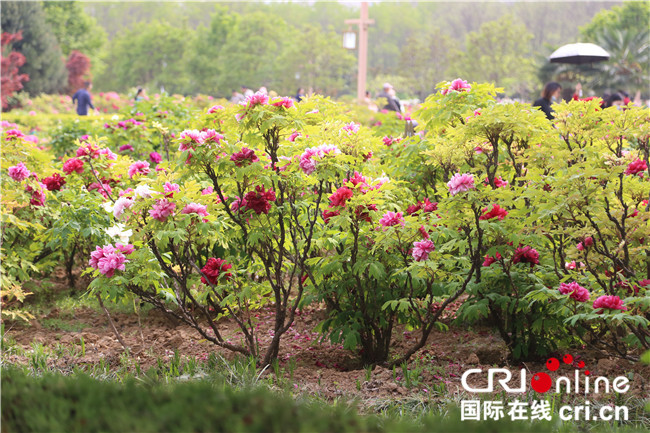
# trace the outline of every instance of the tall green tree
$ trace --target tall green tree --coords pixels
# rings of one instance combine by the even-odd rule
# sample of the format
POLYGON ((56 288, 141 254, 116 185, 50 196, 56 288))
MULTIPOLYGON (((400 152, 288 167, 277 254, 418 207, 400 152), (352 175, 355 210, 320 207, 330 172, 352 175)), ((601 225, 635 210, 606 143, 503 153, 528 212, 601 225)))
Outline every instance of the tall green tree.
POLYGON ((121 91, 137 86, 144 86, 156 89, 164 88, 168 93, 185 93, 187 89, 187 72, 185 52, 195 33, 186 28, 176 27, 166 23, 156 21, 143 26, 136 26, 129 31, 125 32, 113 41, 111 49, 106 62, 112 66, 94 80, 99 89, 121 91))
POLYGON ((356 70, 356 61, 354 56, 342 46, 341 39, 334 31, 324 31, 318 26, 306 24, 296 29, 291 29, 290 37, 292 41, 278 58, 278 69, 280 73, 277 77, 277 88, 285 94, 293 94, 300 86, 306 90, 311 88, 318 93, 335 96, 351 91, 349 87, 356 70))
POLYGON ((29 94, 34 95, 42 93, 58 93, 64 91, 67 85, 67 74, 64 63, 63 55, 52 29, 47 22, 41 2, 18 2, 4 1, 2 5, 1 24, 2 32, 15 33, 22 30, 22 40, 15 42, 12 50, 22 53, 26 59, 25 64, 20 68, 20 72, 29 75, 29 81, 25 83, 24 88, 29 94))
POLYGON ((409 87, 406 91, 411 95, 417 95, 422 101, 434 91, 437 83, 449 78, 448 71, 452 62, 460 53, 457 42, 438 28, 432 28, 422 36, 413 36, 408 39, 401 52, 400 63, 402 74, 408 79, 409 87))
POLYGON ((93 72, 98 73, 103 69, 103 50, 107 40, 106 31, 97 23, 96 19, 85 13, 80 3, 76 1, 57 1, 55 2, 44 2, 43 6, 47 22, 51 27, 57 39, 64 57, 68 57, 73 50, 79 51, 90 58, 93 72))
POLYGON ((461 77, 473 81, 494 83, 500 87, 504 87, 509 94, 526 97, 533 86, 535 69, 530 47, 532 35, 523 24, 517 23, 513 16, 507 15, 498 20, 485 23, 475 32, 471 32, 466 36, 465 51, 457 57, 452 70, 461 77))
POLYGON ((606 31, 617 30, 627 30, 633 33, 639 33, 648 30, 650 23, 650 2, 643 1, 626 1, 620 6, 613 7, 611 10, 603 10, 597 13, 590 22, 580 28, 580 34, 587 42, 594 42, 602 34, 606 31))

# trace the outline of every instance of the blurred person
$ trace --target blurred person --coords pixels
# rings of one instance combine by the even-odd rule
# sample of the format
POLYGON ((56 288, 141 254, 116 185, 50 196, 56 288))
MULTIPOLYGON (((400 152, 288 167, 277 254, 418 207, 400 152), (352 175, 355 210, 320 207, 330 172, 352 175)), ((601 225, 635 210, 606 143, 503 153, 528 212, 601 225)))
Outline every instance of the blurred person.
POLYGON ((396 93, 395 89, 391 87, 388 92, 389 96, 391 96, 399 108, 398 112, 404 112, 404 108, 403 105, 397 96, 396 93))
POLYGON ((377 94, 377 98, 384 98, 387 100, 387 104, 383 108, 383 109, 391 111, 401 112, 401 108, 398 102, 391 95, 391 93, 394 92, 393 86, 389 83, 384 83, 383 88, 381 92, 377 94), (392 88, 392 92, 391 91, 392 88))
POLYGON ((230 99, 230 102, 234 104, 237 104, 241 102, 245 99, 244 95, 243 95, 235 90, 232 90, 232 95, 230 99))
POLYGON ((95 107, 93 106, 90 93, 89 93, 92 88, 92 84, 89 80, 84 82, 84 87, 78 90, 72 97, 72 101, 74 104, 77 100, 77 106, 76 111, 78 115, 83 116, 88 115, 88 106, 95 111, 95 107))
POLYGON ((533 107, 538 107, 545 113, 546 117, 550 120, 554 120, 554 111, 551 107, 552 104, 561 102, 561 96, 562 88, 560 84, 556 82, 548 82, 545 86, 540 98, 533 103, 533 107))
POLYGON ((604 101, 603 108, 615 107, 620 110, 625 106, 625 96, 620 93, 616 92, 604 98, 603 97, 604 101))
POLYGON ((268 95, 268 91, 266 87, 264 86, 263 86, 258 89, 258 93, 261 93, 265 95, 268 95))
POLYGON ((366 91, 365 94, 364 102, 368 107, 371 111, 376 112, 378 111, 378 107, 373 101, 371 97, 371 93, 368 91, 366 91))
POLYGON ((249 96, 252 96, 254 93, 251 89, 244 85, 242 85, 241 88, 242 93, 244 97, 245 98, 249 96))
POLYGON ((305 92, 303 88, 299 88, 296 93, 296 94, 294 98, 297 102, 299 102, 306 96, 305 92))
POLYGON ((137 90, 136 94, 134 98, 135 102, 137 102, 145 99, 146 97, 144 89, 142 87, 138 87, 137 90))

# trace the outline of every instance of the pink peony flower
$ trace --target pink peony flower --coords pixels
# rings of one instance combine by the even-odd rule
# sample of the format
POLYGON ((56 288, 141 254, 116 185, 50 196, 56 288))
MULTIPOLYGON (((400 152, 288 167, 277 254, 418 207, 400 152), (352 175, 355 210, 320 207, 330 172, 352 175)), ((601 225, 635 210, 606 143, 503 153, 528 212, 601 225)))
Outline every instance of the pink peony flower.
POLYGON ((251 108, 257 105, 267 105, 269 102, 269 98, 267 94, 258 91, 254 94, 247 97, 246 101, 249 108, 251 108))
POLYGON ((173 197, 173 193, 176 192, 180 191, 180 189, 179 185, 175 183, 166 182, 163 186, 163 188, 164 192, 167 197, 173 197))
POLYGON ((211 107, 207 110, 207 113, 211 114, 216 112, 220 110, 222 110, 225 108, 221 105, 215 105, 211 107))
POLYGON ((578 265, 574 259, 573 261, 565 263, 565 269, 569 270, 573 270, 586 267, 584 266, 586 265, 582 262, 581 261, 578 265))
POLYGON ((457 194, 461 192, 467 191, 471 189, 475 189, 474 178, 472 174, 468 173, 464 174, 456 173, 452 178, 447 184, 449 191, 452 196, 457 194))
POLYGON ((422 261, 427 260, 429 253, 435 250, 435 246, 433 242, 429 240, 422 241, 413 243, 413 248, 412 255, 415 261, 422 261))
POLYGON ((315 147, 306 149, 303 153, 300 158, 300 167, 306 175, 310 175, 315 171, 316 167, 318 161, 315 159, 320 159, 329 154, 332 155, 336 155, 340 154, 340 150, 336 146, 332 145, 324 145, 326 144, 315 147))
POLYGON ((113 214, 116 219, 120 219, 126 209, 130 208, 134 203, 132 199, 128 197, 122 196, 117 199, 113 207, 113 214))
POLYGON ((112 193, 112 189, 108 183, 103 183, 101 184, 97 182, 94 182, 89 185, 88 184, 87 190, 90 191, 97 190, 104 198, 108 199, 110 194, 112 193))
POLYGON ((129 167, 128 172, 129 177, 132 178, 136 175, 145 175, 149 174, 150 171, 149 166, 150 166, 148 162, 144 161, 136 161, 129 167))
POLYGON ((301 133, 297 131, 294 131, 287 139, 288 141, 293 142, 294 142, 297 137, 301 136, 301 133))
POLYGON ((479 218, 479 220, 488 220, 496 218, 500 221, 504 219, 508 214, 508 212, 497 204, 494 204, 491 210, 488 211, 489 207, 487 207, 482 210, 483 214, 479 218))
POLYGON ((4 131, 6 139, 4 140, 9 141, 13 139, 22 138, 26 137, 25 136, 25 134, 21 131, 17 129, 11 129, 4 131))
POLYGON ((21 162, 16 165, 8 168, 9 175, 14 181, 21 182, 27 178, 31 174, 23 162, 21 162))
POLYGON ((230 160, 234 162, 237 167, 241 167, 247 165, 249 165, 255 162, 259 161, 259 159, 253 150, 246 147, 243 147, 240 152, 236 152, 231 156, 230 160))
POLYGON ((214 191, 213 187, 212 186, 208 186, 208 187, 202 190, 201 193, 203 195, 208 195, 213 193, 214 191))
POLYGON ((95 251, 91 253, 89 264, 92 267, 99 270, 100 272, 108 277, 112 277, 116 270, 125 271, 125 263, 128 261, 122 252, 111 245, 106 245, 102 247, 97 246, 95 251))
POLYGON ((388 210, 382 217, 379 221, 380 224, 385 227, 398 225, 399 224, 403 226, 405 225, 402 212, 395 213, 388 210))
POLYGON ((581 242, 577 244, 576 247, 579 251, 583 251, 584 250, 584 246, 582 242, 581 242))
POLYGON ((347 133, 348 136, 358 133, 358 132, 360 128, 360 124, 354 122, 350 122, 341 128, 341 131, 347 133))
POLYGON ((122 245, 124 244, 117 243, 115 247, 125 255, 129 255, 134 252, 134 245, 130 244, 122 245))
POLYGON ((569 294, 571 298, 579 302, 585 302, 589 300, 590 295, 588 290, 578 284, 576 281, 569 283, 561 283, 559 287, 559 292, 564 295, 569 294))
POLYGON ((132 152, 134 151, 134 147, 133 146, 129 144, 125 144, 125 145, 120 146, 118 150, 119 152, 123 152, 127 151, 132 152))
POLYGON ((204 205, 199 204, 195 203, 191 203, 187 205, 186 205, 181 212, 183 214, 197 214, 200 216, 208 216, 209 214, 207 211, 207 207, 204 205))
POLYGON ((69 175, 74 172, 80 174, 84 172, 84 162, 81 160, 76 158, 72 158, 68 160, 63 164, 63 170, 65 174, 69 175))
POLYGON ((633 162, 629 164, 625 171, 626 176, 627 175, 634 175, 639 174, 643 177, 643 172, 648 169, 647 162, 641 159, 638 159, 633 162))
POLYGON ((150 216, 155 219, 161 222, 165 222, 169 216, 173 215, 176 207, 176 204, 167 200, 166 197, 162 199, 158 199, 149 212, 150 216))
POLYGON ((617 296, 600 296, 594 301, 593 306, 594 309, 600 309, 600 311, 596 311, 597 314, 602 314, 605 309, 626 311, 628 309, 623 305, 623 301, 617 296))

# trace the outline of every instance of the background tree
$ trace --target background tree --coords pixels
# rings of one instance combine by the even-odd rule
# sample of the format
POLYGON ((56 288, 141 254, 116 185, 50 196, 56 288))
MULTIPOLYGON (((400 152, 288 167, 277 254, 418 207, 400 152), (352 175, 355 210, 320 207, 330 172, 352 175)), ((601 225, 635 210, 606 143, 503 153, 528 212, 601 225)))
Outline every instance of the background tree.
POLYGON ((472 81, 487 81, 510 90, 510 94, 527 98, 534 82, 534 60, 530 50, 530 42, 533 36, 523 24, 517 23, 513 16, 507 15, 498 20, 485 23, 475 32, 471 32, 467 35, 464 52, 457 56, 452 69, 457 75, 472 81))
POLYGON ((70 54, 66 63, 66 68, 68 72, 68 92, 72 94, 83 86, 84 81, 90 79, 89 72, 90 74, 91 63, 89 58, 79 51, 73 50, 70 54))
POLYGON ((23 87, 23 83, 29 80, 28 74, 20 74, 19 69, 25 62, 25 57, 21 53, 11 50, 11 46, 12 42, 22 39, 21 31, 14 34, 6 33, 2 33, 1 40, 0 62, 1 80, 1 99, 3 111, 11 108, 10 100, 14 93, 19 92, 23 87))
POLYGON ((22 40, 16 41, 13 46, 14 50, 23 54, 26 60, 25 64, 20 68, 20 72, 29 75, 29 80, 24 87, 27 92, 32 95, 43 93, 57 93, 65 90, 67 79, 62 53, 55 36, 50 26, 47 22, 41 2, 14 2, 8 1, 2 3, 2 9, 1 20, 2 32, 15 33, 22 30, 22 40))
POLYGON ((164 22, 156 21, 145 26, 137 26, 114 40, 107 61, 111 68, 95 78, 99 89, 107 90, 124 91, 135 86, 146 86, 155 89, 163 88, 170 93, 183 93, 187 88, 188 83, 185 62, 185 52, 195 33, 186 28, 176 27, 164 22))
POLYGON ((95 74, 101 72, 105 66, 103 60, 107 36, 105 30, 98 24, 96 19, 87 14, 83 8, 82 3, 75 1, 58 1, 54 2, 42 2, 46 19, 58 41, 62 52, 65 57, 69 57, 74 49, 88 56, 93 66, 95 74))
POLYGON ((409 81, 409 94, 417 95, 420 100, 424 100, 427 96, 433 92, 437 83, 449 78, 447 72, 453 59, 457 57, 460 53, 457 42, 438 28, 433 28, 422 36, 412 36, 408 38, 405 45, 402 49, 400 59, 400 65, 402 69, 402 73, 409 81))
POLYGON ((291 29, 289 38, 296 42, 288 45, 278 59, 280 73, 277 77, 277 87, 287 94, 293 95, 299 87, 306 89, 312 88, 318 93, 335 96, 350 92, 350 84, 354 79, 356 61, 354 56, 342 46, 340 37, 333 31, 323 31, 319 26, 306 24, 299 29, 291 29))

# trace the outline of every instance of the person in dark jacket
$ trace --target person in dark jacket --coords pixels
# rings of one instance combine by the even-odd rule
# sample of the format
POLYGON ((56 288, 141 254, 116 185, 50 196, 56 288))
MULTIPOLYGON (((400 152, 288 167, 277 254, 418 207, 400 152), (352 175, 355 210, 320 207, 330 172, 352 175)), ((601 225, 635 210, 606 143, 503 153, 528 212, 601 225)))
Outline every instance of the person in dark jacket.
POLYGON ((299 102, 306 96, 303 88, 299 88, 294 98, 297 102, 299 102))
POLYGON ((383 91, 377 94, 377 98, 384 98, 387 100, 387 104, 383 108, 383 109, 391 111, 401 112, 401 107, 399 102, 392 94, 393 86, 389 83, 385 83, 383 86, 383 91))
POLYGON ((539 107, 546 115, 549 120, 554 120, 554 111, 551 107, 552 103, 560 102, 561 98, 561 94, 562 88, 560 84, 556 82, 550 82, 546 84, 542 93, 542 97, 534 102, 533 105, 535 107, 539 107))
POLYGON ((77 100, 77 108, 76 110, 78 115, 83 116, 88 115, 88 106, 94 110, 95 108, 92 103, 91 96, 89 92, 92 88, 92 83, 87 80, 84 84, 84 88, 80 89, 73 95, 72 100, 73 104, 77 100))

